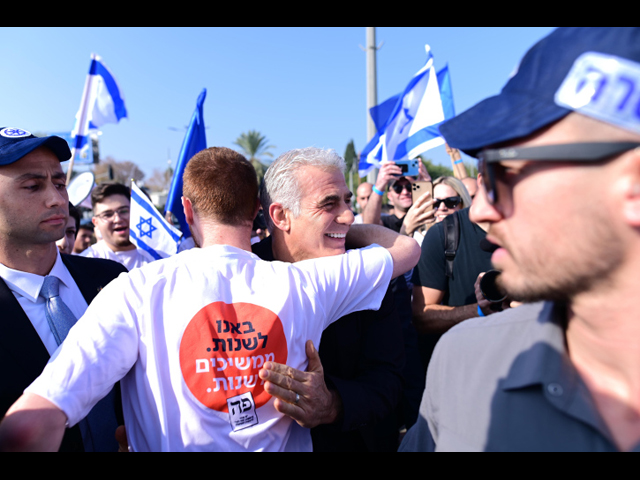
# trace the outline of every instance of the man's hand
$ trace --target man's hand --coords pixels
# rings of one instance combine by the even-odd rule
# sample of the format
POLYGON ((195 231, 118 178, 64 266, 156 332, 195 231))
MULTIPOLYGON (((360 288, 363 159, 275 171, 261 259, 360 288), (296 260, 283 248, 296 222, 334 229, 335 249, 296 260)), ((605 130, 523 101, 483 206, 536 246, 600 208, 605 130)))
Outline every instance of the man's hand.
POLYGON ((494 305, 486 299, 483 294, 480 286, 482 280, 486 273, 479 274, 479 276, 475 284, 475 293, 478 304, 483 313, 488 316, 494 313, 496 313, 490 308, 494 305))
POLYGON ((376 188, 384 193, 386 191, 389 184, 393 181, 397 180, 402 174, 402 169, 393 162, 384 162, 379 171, 376 183, 376 188))
POLYGON ((451 158, 454 161, 458 161, 462 159, 461 152, 457 149, 451 148, 447 143, 445 147, 447 153, 451 158))
POLYGON ((308 372, 302 372, 286 366, 270 362, 266 364, 260 372, 260 378, 265 381, 265 391, 276 398, 275 407, 277 411, 291 418, 304 428, 312 429, 320 425, 336 423, 342 410, 342 405, 339 395, 335 392, 329 391, 324 380, 324 370, 318 352, 310 340, 306 345, 306 351, 309 362, 308 372))
POLYGON ((116 431, 115 438, 119 445, 118 453, 128 453, 129 451, 128 438, 127 440, 126 430, 125 426, 120 426, 116 431))
POLYGON ((488 301, 484 296, 481 289, 480 285, 485 273, 481 273, 478 278, 475 285, 475 293, 478 304, 483 313, 487 316, 512 308, 511 301, 509 298, 500 304, 495 304, 488 301))

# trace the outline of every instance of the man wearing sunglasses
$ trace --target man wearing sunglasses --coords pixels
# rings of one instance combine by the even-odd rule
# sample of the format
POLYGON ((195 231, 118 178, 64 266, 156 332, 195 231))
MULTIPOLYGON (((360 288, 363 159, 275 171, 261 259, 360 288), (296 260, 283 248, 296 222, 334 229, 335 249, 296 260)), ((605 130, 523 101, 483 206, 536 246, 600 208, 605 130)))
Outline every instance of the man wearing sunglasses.
MULTIPOLYGON (((381 168, 372 194, 362 215, 365 224, 382 225, 396 232, 410 236, 421 226, 434 220, 434 215, 431 199, 426 196, 417 204, 413 205, 412 188, 414 178, 402 176, 402 169, 393 162, 386 162, 381 168), (390 202, 394 207, 394 215, 382 215, 382 207, 383 197, 386 192, 390 202)), ((420 162, 418 181, 432 181, 423 163, 420 162)))
POLYGON ((130 240, 130 188, 124 185, 115 183, 104 183, 95 188, 91 195, 94 212, 93 223, 103 239, 83 252, 82 256, 89 258, 102 258, 118 262, 125 266, 129 271, 143 266, 155 260, 145 251, 136 247, 130 240))
POLYGON ((500 95, 487 100, 443 126, 442 132, 451 145, 479 158, 484 186, 476 201, 473 218, 490 224, 488 239, 498 246, 491 261, 502 271, 502 284, 510 294, 529 304, 489 319, 468 322, 452 330, 438 346, 423 402, 421 424, 409 436, 402 450, 545 451, 640 451, 640 358, 637 353, 640 337, 638 293, 640 265, 640 117, 638 89, 640 85, 640 29, 636 27, 562 27, 534 47, 500 95))

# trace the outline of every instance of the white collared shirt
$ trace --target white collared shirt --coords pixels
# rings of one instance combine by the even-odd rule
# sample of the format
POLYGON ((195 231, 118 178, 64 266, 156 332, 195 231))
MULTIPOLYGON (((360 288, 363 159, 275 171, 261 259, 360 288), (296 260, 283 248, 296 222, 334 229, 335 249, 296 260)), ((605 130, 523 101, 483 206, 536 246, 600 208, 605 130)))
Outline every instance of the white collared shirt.
MULTIPOLYGON (((38 334, 50 355, 51 355, 59 348, 51 331, 45 315, 45 300, 39 296, 45 277, 11 269, 0 263, 0 275, 14 295, 38 334)), ((61 255, 57 251, 57 260, 49 275, 57 277, 61 281, 60 290, 60 297, 78 319, 83 315, 88 306, 77 285, 62 261, 61 255)))

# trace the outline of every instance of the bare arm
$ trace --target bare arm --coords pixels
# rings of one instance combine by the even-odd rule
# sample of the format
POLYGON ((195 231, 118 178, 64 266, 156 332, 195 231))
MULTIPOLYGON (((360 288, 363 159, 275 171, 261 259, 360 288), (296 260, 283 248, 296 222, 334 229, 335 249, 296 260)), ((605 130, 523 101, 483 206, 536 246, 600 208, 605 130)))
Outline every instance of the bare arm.
POLYGON ((471 305, 460 307, 450 307, 441 305, 445 295, 445 293, 439 290, 416 286, 414 288, 413 311, 413 323, 419 333, 431 333, 440 334, 445 333, 458 324, 468 319, 478 317, 478 304, 471 305))
MULTIPOLYGON (((370 197, 366 207, 362 213, 363 223, 374 225, 382 225, 381 217, 383 197, 374 191, 370 197)), ((383 165, 380 169, 376 183, 375 188, 381 192, 386 192, 388 186, 391 181, 394 180, 402 174, 402 170, 394 163, 390 162, 383 165)))
POLYGON ((393 278, 400 277, 415 267, 420 259, 421 249, 418 243, 412 238, 400 235, 393 231, 384 227, 373 225, 353 225, 347 237, 347 245, 351 248, 364 248, 374 244, 380 245, 388 250, 392 257, 394 263, 393 278))
POLYGON ((485 317, 510 307, 510 300, 503 303, 498 310, 493 310, 494 306, 484 298, 480 287, 480 283, 485 274, 479 275, 474 287, 477 303, 460 307, 451 307, 441 305, 445 295, 442 291, 419 286, 414 287, 414 292, 412 308, 413 312, 413 324, 420 333, 432 333, 441 334, 445 333, 456 325, 466 320, 480 316, 478 310, 480 309, 485 317))
POLYGON ((451 158, 453 170, 455 178, 462 180, 470 177, 462 160, 462 157, 458 149, 454 149, 446 145, 446 150, 451 158))
POLYGON ((11 408, 0 425, 0 452, 58 452, 66 429, 67 417, 60 409, 50 402, 36 395, 30 394, 24 394, 11 408))

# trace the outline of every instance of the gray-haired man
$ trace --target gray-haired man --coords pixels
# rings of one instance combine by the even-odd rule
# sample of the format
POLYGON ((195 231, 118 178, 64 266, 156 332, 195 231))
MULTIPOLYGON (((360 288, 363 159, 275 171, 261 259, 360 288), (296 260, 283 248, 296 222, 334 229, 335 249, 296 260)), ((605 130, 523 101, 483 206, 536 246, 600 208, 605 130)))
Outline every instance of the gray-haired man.
MULTIPOLYGON (((403 394, 403 367, 405 360, 402 330, 391 289, 378 312, 359 312, 343 318, 323 333, 320 357, 314 347, 309 346, 310 366, 308 373, 277 365, 268 373, 268 391, 282 400, 276 406, 303 426, 312 429, 315 451, 376 451, 397 449, 398 427, 395 413, 403 394), (299 394, 301 398, 297 405, 290 400, 299 394)), ((352 195, 345 182, 344 161, 334 151, 308 148, 285 153, 270 168, 266 175, 262 192, 262 204, 270 225, 271 237, 253 249, 263 260, 297 262, 311 258, 320 258, 343 254, 346 248, 345 237, 355 219, 348 205, 352 195)))

